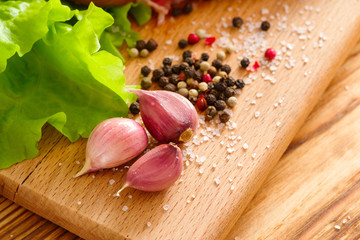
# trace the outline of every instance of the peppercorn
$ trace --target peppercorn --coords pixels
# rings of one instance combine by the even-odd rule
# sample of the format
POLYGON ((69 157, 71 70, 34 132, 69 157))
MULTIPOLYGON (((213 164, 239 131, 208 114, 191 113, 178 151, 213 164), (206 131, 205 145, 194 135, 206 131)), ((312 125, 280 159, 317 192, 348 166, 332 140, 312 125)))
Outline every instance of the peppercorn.
POLYGON ((214 88, 214 83, 213 82, 209 82, 208 85, 208 89, 210 90, 214 88))
POLYGON ((182 49, 186 48, 188 44, 186 40, 185 39, 181 39, 178 43, 178 46, 182 49))
POLYGON ((226 83, 222 81, 215 83, 214 87, 217 91, 221 92, 225 91, 226 87, 226 83))
POLYGON ((228 76, 228 74, 226 72, 222 71, 220 71, 217 75, 221 77, 222 79, 226 79, 228 76))
POLYGON ((202 61, 203 60, 197 59, 194 61, 194 65, 193 65, 195 69, 195 70, 199 70, 200 69, 200 65, 202 61))
POLYGON ((172 74, 169 79, 169 82, 175 85, 177 85, 179 81, 179 79, 178 75, 174 74, 172 74))
POLYGON ((244 88, 245 84, 243 80, 241 79, 239 79, 235 81, 235 83, 236 87, 240 89, 244 88))
POLYGON ((184 14, 189 14, 191 11, 192 13, 193 7, 192 3, 186 3, 183 8, 182 11, 184 14))
POLYGON ((151 87, 152 83, 151 79, 147 77, 144 77, 141 82, 141 88, 144 89, 149 89, 151 87))
POLYGON ((163 66, 171 66, 172 64, 172 60, 169 58, 167 57, 163 59, 163 66))
POLYGON ((195 30, 197 31, 195 32, 197 36, 201 39, 203 39, 207 37, 207 34, 205 30, 203 29, 197 29, 199 30, 195 30))
POLYGON ((141 74, 145 77, 146 77, 150 74, 151 70, 148 66, 143 66, 141 69, 141 74))
POLYGON ((186 75, 185 77, 184 73, 180 73, 178 76, 179 80, 181 81, 185 81, 186 79, 186 75))
POLYGON ((231 116, 230 111, 227 109, 223 111, 219 116, 220 121, 223 123, 225 123, 229 121, 231 116))
POLYGON ((158 81, 163 75, 164 77, 164 73, 163 69, 155 69, 153 72, 153 76, 155 81, 158 81))
POLYGON ((215 67, 213 66, 211 66, 208 71, 208 72, 213 79, 216 75, 217 71, 215 67))
POLYGON ((187 51, 184 51, 182 55, 184 61, 186 58, 191 58, 192 56, 192 52, 189 50, 185 50, 187 51))
POLYGON ((143 40, 140 40, 136 41, 136 48, 139 52, 140 51, 146 48, 146 42, 143 40))
POLYGON ((172 75, 172 71, 171 66, 166 65, 166 66, 163 67, 164 75, 168 77, 170 77, 172 75))
POLYGON ((234 50, 234 46, 232 44, 228 44, 225 48, 226 52, 228 53, 232 53, 234 50))
POLYGON ((197 71, 193 71, 193 76, 194 80, 200 81, 201 79, 202 81, 202 76, 201 72, 197 71))
POLYGON ((194 33, 190 33, 188 36, 187 40, 188 44, 194 45, 195 44, 199 42, 200 40, 199 36, 194 33))
POLYGON ((181 15, 182 12, 180 8, 172 8, 172 12, 171 13, 173 17, 177 17, 181 15))
POLYGON ((169 83, 169 78, 165 76, 164 76, 160 77, 160 78, 158 82, 158 85, 163 88, 169 83))
POLYGON ((233 107, 237 104, 237 100, 236 97, 231 96, 233 97, 229 97, 226 102, 229 107, 233 107))
POLYGON ((261 30, 266 31, 270 28, 270 23, 267 21, 263 21, 261 24, 261 30))
POLYGON ((178 91, 179 94, 185 97, 188 97, 189 95, 189 90, 186 88, 180 88, 178 91))
POLYGON ((188 63, 184 62, 183 61, 180 65, 180 70, 183 71, 188 67, 189 67, 188 63))
POLYGON ((218 101, 215 101, 214 105, 217 110, 220 111, 224 110, 226 108, 226 104, 225 101, 221 100, 216 100, 218 101))
POLYGON ((225 82, 228 87, 231 87, 235 85, 235 79, 234 78, 230 76, 231 77, 226 78, 225 82))
POLYGON ((196 84, 197 81, 192 78, 187 78, 189 79, 186 79, 187 86, 190 88, 197 88, 195 87, 199 84, 196 84))
POLYGON ((199 110, 202 111, 206 110, 208 106, 206 100, 202 94, 197 100, 197 103, 196 104, 199 110))
POLYGON ((146 49, 142 49, 140 52, 140 56, 143 57, 147 57, 149 55, 149 51, 146 49))
POLYGON ((225 96, 228 98, 234 95, 235 95, 235 90, 233 88, 229 87, 227 87, 224 92, 225 96))
POLYGON ((184 62, 188 63, 189 66, 193 66, 194 64, 194 60, 191 58, 187 58, 183 60, 185 61, 184 62))
POLYGON ((216 57, 217 55, 217 59, 222 60, 224 60, 226 56, 225 52, 221 50, 219 52, 218 50, 216 57))
POLYGON ((219 76, 215 76, 212 80, 213 83, 215 84, 221 81, 222 78, 219 76))
POLYGON ((137 57, 139 54, 139 53, 138 49, 134 48, 129 49, 127 50, 129 54, 130 57, 133 58, 137 57))
POLYGON ((193 96, 190 96, 190 91, 191 91, 190 89, 188 98, 190 102, 194 105, 195 105, 197 101, 197 97, 193 96))
POLYGON ((189 92, 189 96, 192 97, 197 97, 198 95, 198 91, 194 89, 190 89, 189 92))
POLYGON ((244 57, 241 61, 240 63, 242 68, 247 68, 249 66, 250 62, 250 60, 246 57, 244 57))
POLYGON ((198 84, 200 85, 198 86, 200 91, 205 92, 207 89, 208 91, 208 84, 206 82, 202 82, 198 84))
POLYGON ((210 94, 214 95, 216 98, 218 97, 220 93, 214 88, 215 89, 211 89, 209 93, 210 94))
POLYGON ((206 61, 208 61, 209 57, 210 57, 208 53, 202 53, 201 56, 201 60, 206 61))
POLYGON ((185 76, 188 78, 192 78, 193 76, 193 72, 194 70, 190 67, 186 67, 184 71, 185 76))
POLYGON ((214 66, 218 71, 222 66, 222 61, 218 59, 216 59, 212 61, 212 66, 214 66))
POLYGON ((175 74, 180 74, 181 72, 180 65, 176 64, 172 66, 172 72, 175 74))
POLYGON ((217 98, 217 100, 221 100, 226 101, 227 99, 227 98, 224 92, 220 92, 217 98))
POLYGON ((133 104, 132 102, 129 108, 130 112, 134 115, 138 114, 140 111, 140 106, 138 102, 134 102, 133 104))
POLYGON ((208 104, 209 105, 213 105, 217 99, 215 95, 211 94, 207 94, 206 98, 205 98, 208 104))
POLYGON ((234 17, 232 20, 233 27, 238 28, 240 28, 243 24, 243 19, 240 17, 234 17))
POLYGON ((205 113, 206 115, 205 120, 209 121, 210 120, 214 118, 217 114, 217 111, 215 107, 213 106, 208 106, 208 108, 207 108, 205 113))
POLYGON ((231 68, 228 64, 224 64, 221 68, 221 71, 223 71, 227 73, 228 74, 230 74, 231 70, 231 68))
POLYGON ((201 61, 200 68, 203 72, 210 70, 208 69, 210 69, 210 65, 207 61, 203 61, 202 63, 201 61))
POLYGON ((164 90, 175 92, 176 90, 176 86, 174 84, 170 83, 168 83, 164 88, 164 90))
POLYGON ((151 52, 152 51, 154 51, 158 46, 157 42, 153 39, 152 38, 147 42, 146 47, 146 49, 151 52))
POLYGON ((185 88, 187 87, 187 83, 184 81, 180 81, 177 83, 177 87, 178 89, 185 88))

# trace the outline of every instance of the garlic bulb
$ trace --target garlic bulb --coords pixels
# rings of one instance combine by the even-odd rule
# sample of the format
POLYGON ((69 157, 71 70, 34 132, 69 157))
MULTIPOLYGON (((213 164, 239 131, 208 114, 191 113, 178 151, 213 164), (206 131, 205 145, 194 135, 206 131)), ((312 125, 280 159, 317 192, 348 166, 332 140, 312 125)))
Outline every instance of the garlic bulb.
POLYGON ((152 136, 158 141, 162 143, 167 143, 171 142, 178 143, 186 142, 191 140, 195 132, 198 125, 198 115, 194 107, 188 99, 176 93, 162 90, 156 91, 150 91, 135 89, 129 89, 129 91, 135 93, 139 99, 141 116, 145 126, 152 136))
POLYGON ((148 137, 143 127, 134 120, 125 118, 111 118, 99 123, 92 132, 89 137, 86 148, 86 160, 83 169, 74 176, 77 177, 86 173, 93 172, 102 169, 115 167, 125 163, 137 156, 145 150, 148 144, 148 137))
POLYGON ((121 191, 127 187, 131 187, 139 190, 146 191, 160 191, 165 189, 169 187, 178 179, 181 174, 182 170, 183 162, 181 150, 175 145, 169 144, 163 144, 156 147, 139 158, 129 169, 126 177, 126 181, 122 188, 115 194, 119 196, 121 191))

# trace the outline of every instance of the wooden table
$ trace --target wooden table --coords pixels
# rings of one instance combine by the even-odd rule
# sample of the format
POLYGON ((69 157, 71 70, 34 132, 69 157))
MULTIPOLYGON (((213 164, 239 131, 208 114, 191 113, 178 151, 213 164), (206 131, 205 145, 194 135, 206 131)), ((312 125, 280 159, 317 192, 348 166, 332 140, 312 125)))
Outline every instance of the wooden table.
MULTIPOLYGON (((305 239, 309 239, 315 236, 322 239, 327 239, 331 237, 347 239, 358 234, 358 205, 359 186, 358 182, 360 177, 358 173, 360 168, 358 157, 359 142, 360 142, 358 118, 360 115, 358 106, 360 101, 359 84, 360 71, 355 71, 360 65, 360 42, 346 63, 339 71, 337 76, 322 99, 292 143, 287 151, 272 173, 231 232, 228 238, 251 239, 290 239, 295 237, 305 239), (334 229, 337 224, 341 230, 334 229)), ((78 237, 7 200, 2 197, 0 205, 0 239, 11 239, 16 235, 16 239, 78 239, 78 237)))

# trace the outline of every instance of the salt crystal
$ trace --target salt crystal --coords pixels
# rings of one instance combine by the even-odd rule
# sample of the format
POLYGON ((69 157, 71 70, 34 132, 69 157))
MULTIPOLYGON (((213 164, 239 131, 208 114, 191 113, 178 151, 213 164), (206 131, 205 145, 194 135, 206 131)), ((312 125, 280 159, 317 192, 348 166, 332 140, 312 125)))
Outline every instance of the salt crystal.
POLYGON ((75 163, 79 165, 80 163, 80 161, 75 161, 77 162, 75 163))
POLYGON ((147 227, 150 227, 151 226, 151 222, 147 222, 147 227))
POLYGON ((128 208, 125 204, 122 209, 124 212, 128 210, 128 208))
POLYGON ((199 170, 199 173, 202 174, 204 173, 204 167, 202 165, 199 170))
POLYGON ((263 95, 263 93, 257 93, 256 96, 257 98, 261 98, 263 95))
POLYGON ((258 111, 256 111, 254 115, 256 119, 257 118, 260 116, 260 112, 258 111))
POLYGON ((342 223, 345 224, 347 221, 347 219, 343 219, 342 223))
POLYGON ((345 85, 345 90, 349 90, 349 86, 347 85, 345 85))
POLYGON ((196 196, 193 194, 192 197, 194 200, 196 196))
POLYGON ((230 189, 232 192, 235 188, 234 185, 231 185, 230 189))
POLYGON ((220 183, 219 177, 218 177, 214 179, 215 182, 218 186, 220 183))
POLYGON ((169 208, 169 205, 164 205, 163 208, 166 212, 169 208))
POLYGON ((62 166, 62 163, 57 164, 60 166, 62 166))
POLYGON ((265 15, 269 14, 269 10, 265 8, 264 8, 261 10, 261 14, 264 15, 265 15))
POLYGON ((276 124, 277 127, 279 127, 281 123, 280 122, 279 120, 276 124))
POLYGON ((115 181, 114 179, 110 179, 109 182, 110 185, 112 185, 116 182, 115 181))
POLYGON ((246 143, 244 143, 243 148, 243 149, 247 150, 245 149, 248 149, 248 144, 246 143))
POLYGON ((228 181, 231 182, 234 180, 232 178, 228 178, 228 181))
POLYGON ((82 205, 80 204, 83 202, 79 201, 77 203, 78 205, 82 205))
POLYGON ((239 163, 236 165, 239 167, 243 167, 243 164, 239 163))
POLYGON ((170 39, 171 40, 167 40, 165 43, 165 44, 170 45, 172 44, 172 40, 170 39))
POLYGON ((187 202, 187 204, 191 203, 191 200, 188 199, 186 202, 187 202))
POLYGON ((216 168, 217 164, 216 166, 216 163, 213 163, 212 167, 215 168, 216 168))
POLYGON ((255 159, 256 155, 256 153, 253 153, 252 156, 253 159, 255 159))
POLYGON ((256 100, 252 100, 250 103, 251 105, 255 105, 256 104, 256 100))
POLYGON ((132 199, 132 195, 129 195, 128 198, 131 199, 132 199))
POLYGON ((340 230, 342 228, 338 225, 336 225, 333 227, 337 230, 340 230))

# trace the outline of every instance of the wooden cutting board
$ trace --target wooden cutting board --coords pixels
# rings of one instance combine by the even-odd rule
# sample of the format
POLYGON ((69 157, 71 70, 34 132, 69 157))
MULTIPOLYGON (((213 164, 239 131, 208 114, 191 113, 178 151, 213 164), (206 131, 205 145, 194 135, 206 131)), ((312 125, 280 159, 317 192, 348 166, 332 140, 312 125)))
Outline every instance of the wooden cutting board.
MULTIPOLYGON (((194 147, 194 153, 207 159, 203 164, 204 173, 199 175, 199 165, 194 162, 186 167, 181 181, 168 190, 158 193, 145 193, 134 190, 127 190, 121 199, 112 196, 123 182, 125 170, 109 170, 75 179, 71 178, 80 168, 83 160, 86 140, 71 143, 49 126, 45 127, 38 157, 16 165, 8 169, 0 171, 1 194, 23 206, 84 238, 91 239, 218 239, 224 238, 278 160, 330 81, 336 70, 358 38, 360 5, 358 1, 328 1, 322 0, 315 3, 294 1, 275 2, 257 1, 232 2, 216 1, 198 4, 198 9, 188 16, 183 16, 160 27, 155 27, 154 21, 140 31, 144 38, 155 37, 161 47, 147 59, 127 61, 126 74, 129 84, 137 83, 140 66, 151 61, 156 67, 160 67, 161 59, 167 55, 180 55, 181 51, 174 45, 181 38, 201 27, 219 37, 223 32, 216 33, 216 24, 221 23, 223 17, 226 23, 230 23, 232 16, 242 16, 246 23, 260 22, 260 18, 268 18, 272 24, 271 30, 267 33, 265 47, 285 48, 282 61, 275 74, 262 69, 255 73, 256 79, 246 86, 238 101, 232 120, 237 123, 236 129, 223 131, 220 138, 203 143, 198 147, 194 147), (235 152, 228 155, 226 144, 231 142, 228 138, 232 133, 243 138, 234 146, 235 152), (262 73, 277 80, 275 85, 263 79, 262 73), (214 183, 214 178, 220 178, 219 186, 214 183), (295 58, 295 66, 288 69, 293 62, 290 57, 295 58), (247 151, 242 148, 244 143, 249 144, 247 151), (285 59, 286 52, 290 53, 289 60, 285 59), (162 208, 166 205, 170 206, 167 212, 162 208), (283 99, 281 106, 273 106, 283 99), (255 112, 260 112, 259 118, 254 117, 255 112), (303 63, 305 58, 309 59, 308 63, 303 63), (212 168, 213 163, 217 164, 216 169, 212 168), (128 211, 123 211, 124 206, 128 207, 128 211), (306 40, 298 39, 305 35, 306 40), (171 45, 165 43, 172 39, 171 45), (240 162, 244 167, 237 167, 240 162), (108 184, 113 179, 115 184, 108 184), (306 34, 302 33, 304 27, 306 34)), ((237 57, 243 54, 242 50, 238 53, 233 53, 224 61, 231 64, 234 77, 246 78, 249 74, 238 67, 237 57)), ((258 30, 240 32, 230 28, 220 28, 239 40, 239 45, 243 43, 258 30)), ((208 51, 214 56, 218 48, 214 46, 214 51, 199 44, 188 49, 198 52, 208 51)), ((256 59, 262 58, 263 49, 260 49, 256 59)))

